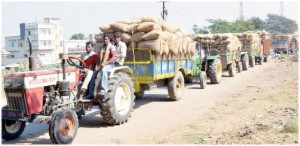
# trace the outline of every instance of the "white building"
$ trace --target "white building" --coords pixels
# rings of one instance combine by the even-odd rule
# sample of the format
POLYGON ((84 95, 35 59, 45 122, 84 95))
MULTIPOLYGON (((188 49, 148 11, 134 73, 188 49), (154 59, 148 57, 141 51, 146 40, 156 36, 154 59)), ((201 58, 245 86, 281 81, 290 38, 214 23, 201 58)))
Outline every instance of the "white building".
POLYGON ((63 52, 63 30, 61 26, 58 18, 44 18, 44 22, 22 23, 20 25, 20 36, 5 37, 5 49, 10 52, 12 57, 17 58, 23 58, 29 56, 29 45, 27 37, 31 40, 32 48, 32 56, 39 59, 41 61, 47 63, 54 63, 55 60, 57 60, 60 52, 63 52))

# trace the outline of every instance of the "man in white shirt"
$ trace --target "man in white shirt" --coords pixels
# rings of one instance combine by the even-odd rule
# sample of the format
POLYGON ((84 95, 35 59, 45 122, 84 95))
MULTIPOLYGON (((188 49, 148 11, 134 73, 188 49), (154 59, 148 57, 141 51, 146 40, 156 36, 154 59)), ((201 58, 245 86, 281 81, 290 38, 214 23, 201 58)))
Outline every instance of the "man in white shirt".
MULTIPOLYGON (((116 41, 116 48, 115 46, 116 55, 112 55, 112 58, 107 61, 106 62, 101 64, 101 70, 98 75, 97 78, 97 79, 101 78, 101 82, 100 87, 101 85, 100 95, 103 96, 107 93, 108 89, 108 71, 114 67, 122 66, 124 62, 126 55, 127 47, 125 43, 121 41, 121 33, 118 32, 114 34, 116 41)), ((96 66, 96 70, 98 69, 96 66)), ((96 82, 98 82, 97 80, 96 82)))

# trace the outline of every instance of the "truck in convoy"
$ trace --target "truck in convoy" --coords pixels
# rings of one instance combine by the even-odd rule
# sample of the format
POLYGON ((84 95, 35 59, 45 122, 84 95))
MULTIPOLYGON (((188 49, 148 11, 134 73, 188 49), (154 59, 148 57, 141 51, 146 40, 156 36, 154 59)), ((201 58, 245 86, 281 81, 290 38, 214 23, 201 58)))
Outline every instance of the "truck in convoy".
POLYGON ((289 54, 293 54, 297 52, 298 52, 298 41, 296 36, 294 35, 289 34, 283 35, 285 34, 278 34, 280 35, 275 35, 274 39, 273 50, 276 54, 282 54, 280 53, 289 54))

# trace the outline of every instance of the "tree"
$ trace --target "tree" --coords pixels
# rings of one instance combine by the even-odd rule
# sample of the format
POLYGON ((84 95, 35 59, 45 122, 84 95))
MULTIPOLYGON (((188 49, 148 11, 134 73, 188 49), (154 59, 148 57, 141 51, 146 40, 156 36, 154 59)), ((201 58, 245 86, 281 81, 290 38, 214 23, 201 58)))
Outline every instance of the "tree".
POLYGON ((231 23, 225 20, 217 19, 208 19, 207 21, 211 23, 212 24, 208 26, 208 30, 209 29, 211 33, 227 33, 231 31, 230 24, 231 23))
POLYGON ((238 33, 242 33, 248 31, 253 31, 255 28, 253 24, 250 20, 236 20, 235 22, 231 23, 231 31, 229 32, 238 33))
POLYGON ((195 24, 194 23, 192 30, 193 30, 195 34, 208 34, 209 33, 207 29, 205 27, 201 28, 200 28, 195 24))
POLYGON ((273 14, 267 14, 267 31, 273 34, 273 35, 280 34, 290 34, 294 33, 298 30, 298 26, 296 22, 296 21, 289 19, 285 17, 273 14))
POLYGON ((80 33, 72 35, 70 39, 73 40, 83 40, 84 38, 84 34, 80 33))
POLYGON ((267 23, 258 17, 253 17, 249 19, 251 20, 250 21, 253 23, 255 30, 265 30, 267 26, 267 23))
POLYGON ((237 20, 233 22, 225 21, 227 20, 215 19, 210 19, 206 21, 208 21, 212 24, 209 26, 208 27, 212 33, 240 33, 242 32, 254 30, 254 27, 251 21, 247 20, 237 20))

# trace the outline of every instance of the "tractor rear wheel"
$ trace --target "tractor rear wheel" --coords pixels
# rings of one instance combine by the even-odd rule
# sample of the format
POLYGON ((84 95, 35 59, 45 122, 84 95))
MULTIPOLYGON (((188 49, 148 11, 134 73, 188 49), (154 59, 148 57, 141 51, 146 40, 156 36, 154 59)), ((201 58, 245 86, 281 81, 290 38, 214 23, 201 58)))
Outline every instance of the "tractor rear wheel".
POLYGON ((184 86, 185 86, 183 74, 179 71, 178 71, 174 77, 175 78, 172 78, 168 85, 168 93, 171 99, 171 100, 176 101, 180 100, 181 98, 182 100, 184 90, 184 86))
POLYGON ((101 115, 105 121, 112 125, 121 124, 127 122, 133 110, 134 102, 135 97, 134 92, 133 84, 131 79, 127 74, 122 72, 117 72, 119 73, 115 73, 113 77, 109 79, 108 84, 108 93, 104 96, 101 97, 99 101, 100 103, 99 107, 101 111, 100 112, 101 115))
POLYGON ((214 60, 209 62, 209 64, 207 74, 210 79, 211 83, 214 84, 219 84, 221 82, 222 72, 222 67, 221 60, 218 58, 214 60))
POLYGON ((53 113, 52 116, 51 121, 49 125, 49 133, 51 141, 55 144, 71 144, 73 140, 74 140, 77 133, 79 122, 78 124, 78 119, 76 113, 72 109, 64 107, 53 113))

